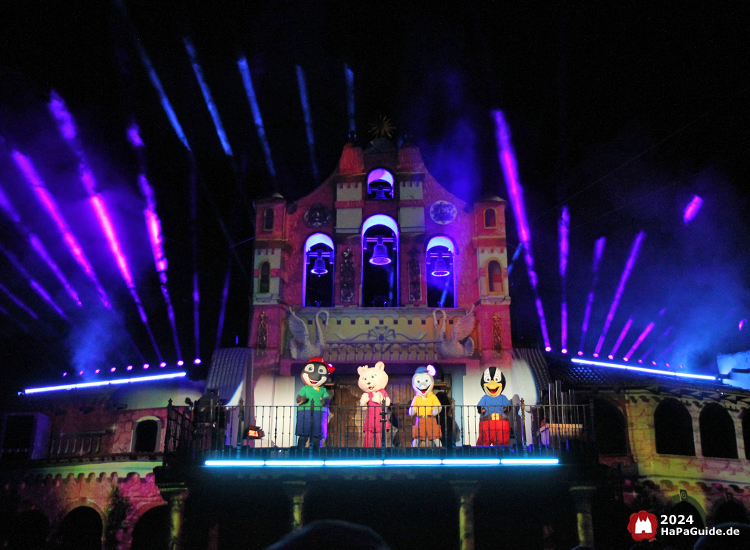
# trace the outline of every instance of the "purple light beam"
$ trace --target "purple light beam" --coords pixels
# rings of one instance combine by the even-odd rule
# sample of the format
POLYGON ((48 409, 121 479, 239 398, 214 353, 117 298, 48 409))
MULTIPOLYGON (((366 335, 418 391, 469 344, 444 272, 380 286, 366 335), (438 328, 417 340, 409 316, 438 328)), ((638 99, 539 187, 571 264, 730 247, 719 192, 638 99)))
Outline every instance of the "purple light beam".
POLYGON ((612 303, 606 318, 604 327, 596 346, 595 352, 595 356, 600 352, 622 296, 627 282, 637 259, 640 248, 645 237, 645 232, 640 232, 636 237, 624 270, 621 277, 612 303))
POLYGON ((111 304, 106 292, 100 283, 92 266, 85 254, 80 244, 77 240, 59 209, 55 200, 34 168, 29 158, 14 149, 12 157, 17 166, 24 176, 30 189, 34 192, 39 201, 55 223, 69 251, 89 279, 94 285, 101 301, 107 309, 111 309, 111 304))
POLYGON ((67 280, 57 264, 55 263, 39 238, 22 223, 20 216, 2 190, 0 188, 0 206, 16 225, 18 230, 27 237, 33 248, 42 259, 49 267, 63 286, 68 294, 78 306, 82 305, 77 293, 67 280))
POLYGON ((230 258, 224 282, 223 289, 221 306, 220 310, 217 334, 217 337, 215 349, 219 349, 221 342, 227 302, 231 271, 231 258, 230 258))
POLYGON ((238 65, 251 109, 257 133, 262 145, 266 164, 271 176, 275 178, 276 174, 271 155, 270 147, 266 135, 263 121, 252 82, 251 75, 246 58, 242 56, 238 61, 238 65))
POLYGON ((13 252, 4 248, 1 244, 0 246, 0 250, 24 277, 28 281, 30 286, 65 320, 69 320, 67 316, 61 308, 55 302, 47 291, 36 281, 30 275, 13 252))
POLYGON ((569 234, 570 220, 569 211, 567 206, 563 206, 560 219, 558 224, 559 242, 559 269, 561 280, 561 353, 568 353, 567 346, 567 322, 568 318, 566 292, 566 278, 569 250, 569 234))
POLYGON ((614 346, 608 357, 611 361, 616 354, 619 348, 631 327, 633 323, 632 318, 629 318, 618 337, 614 346))
POLYGON ((655 322, 650 322, 644 330, 639 336, 624 357, 624 361, 629 361, 632 356, 648 335, 655 326, 655 322))
POLYGON ((534 269, 533 256, 531 250, 531 237, 523 200, 523 192, 520 183, 517 170, 517 164, 510 141, 510 130, 501 111, 497 110, 493 112, 495 119, 499 159, 507 186, 508 193, 516 221, 520 240, 522 244, 528 273, 535 296, 535 301, 546 351, 552 351, 542 304, 538 289, 537 275, 534 269))
POLYGON ((52 91, 54 106, 50 102, 50 108, 59 124, 61 133, 79 159, 79 178, 89 197, 90 202, 93 208, 122 277, 138 310, 139 315, 150 338, 155 351, 159 359, 162 360, 161 352, 150 328, 146 312, 137 292, 134 279, 107 207, 102 196, 98 193, 97 184, 93 173, 86 163, 84 152, 75 138, 75 131, 67 134, 61 120, 75 129, 73 117, 67 110, 65 104, 61 98, 52 91))
POLYGON ((301 66, 297 65, 295 67, 303 113, 306 129, 308 143, 313 175, 316 182, 318 178, 318 169, 315 157, 315 144, 311 118, 311 114, 304 73, 301 66))
POLYGON ((656 346, 660 343, 669 335, 673 328, 674 327, 670 326, 665 331, 658 339, 639 359, 639 363, 643 361, 652 353, 656 346))
POLYGON ((39 319, 38 315, 6 287, 0 283, 0 290, 13 302, 35 320, 39 319))
POLYGON ((167 272, 168 262, 163 247, 163 240, 160 220, 156 212, 156 202, 154 193, 145 176, 142 173, 138 178, 139 186, 143 195, 146 200, 146 207, 144 210, 144 216, 157 272, 159 276, 161 290, 167 311, 172 331, 173 339, 178 360, 182 360, 181 348, 179 343, 179 339, 176 327, 176 320, 174 311, 167 286, 167 272))
POLYGON ((356 132, 355 115, 354 79, 354 74, 347 64, 344 65, 345 78, 347 86, 347 109, 349 129, 350 132, 356 132))
POLYGON ((593 278, 590 292, 588 296, 582 327, 581 336, 579 346, 578 355, 582 357, 589 324, 591 311, 594 299, 595 291, 598 279, 599 267, 606 242, 606 237, 600 237, 595 243, 593 263, 592 270, 593 278))
POLYGON ((699 196, 695 195, 685 208, 683 216, 683 220, 686 225, 695 218, 699 211, 702 205, 703 201, 699 196))
POLYGON ((223 149, 226 155, 232 157, 233 153, 219 115, 218 109, 213 99, 209 88, 204 78, 202 69, 197 59, 197 55, 194 47, 189 38, 185 37, 184 44, 190 60, 191 65, 198 81, 201 91, 208 109, 211 116, 223 149))

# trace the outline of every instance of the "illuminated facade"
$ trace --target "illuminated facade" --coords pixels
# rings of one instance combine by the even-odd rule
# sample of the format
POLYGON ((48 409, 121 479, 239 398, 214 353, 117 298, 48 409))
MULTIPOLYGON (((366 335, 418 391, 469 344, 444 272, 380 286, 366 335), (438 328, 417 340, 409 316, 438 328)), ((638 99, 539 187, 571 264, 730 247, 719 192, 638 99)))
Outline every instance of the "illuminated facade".
MULTIPOLYGON (((177 379, 33 393, 6 404, 1 435, 3 496, 21 528, 0 533, 10 548, 41 548, 50 540, 72 547, 205 549, 264 548, 292 528, 320 518, 346 519, 374 526, 396 550, 413 544, 414 525, 420 526, 423 545, 464 549, 518 547, 566 550, 581 542, 615 550, 633 546, 626 527, 630 514, 645 509, 658 514, 691 514, 697 522, 709 526, 728 520, 750 521, 750 396, 746 390, 709 379, 689 379, 628 365, 615 369, 583 360, 561 362, 539 351, 511 348, 504 201, 493 196, 468 204, 442 187, 426 170, 417 147, 380 138, 365 149, 346 143, 336 171, 308 196, 292 203, 277 194, 257 202, 254 281, 248 346, 215 350, 206 383, 196 384, 177 379), (313 356, 336 367, 325 387, 332 398, 322 449, 296 450, 296 397, 302 387, 300 372, 313 356), (441 446, 430 440, 411 448, 411 378, 418 366, 435 366, 435 391, 444 397, 441 446), (372 430, 378 437, 365 442, 357 367, 384 362, 390 399, 390 430, 372 430), (482 445, 477 404, 484 395, 482 379, 489 366, 506 380, 502 393, 510 400, 508 444, 482 445), (128 504, 124 516, 111 513, 121 501, 128 504)), ((745 375, 746 363, 721 371, 732 380, 745 375)), ((692 548, 692 540, 669 541, 676 549, 692 548)))

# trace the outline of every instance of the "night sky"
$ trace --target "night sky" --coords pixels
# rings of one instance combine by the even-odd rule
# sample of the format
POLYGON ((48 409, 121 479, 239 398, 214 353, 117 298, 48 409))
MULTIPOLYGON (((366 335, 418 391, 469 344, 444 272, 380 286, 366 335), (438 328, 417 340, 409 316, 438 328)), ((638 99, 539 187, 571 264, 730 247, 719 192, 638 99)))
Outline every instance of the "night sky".
MULTIPOLYGON (((578 351, 596 238, 607 237, 584 352, 591 357, 636 235, 646 235, 601 351, 606 357, 629 318, 633 323, 617 354, 619 360, 651 321, 655 326, 631 361, 653 348, 646 361, 713 373, 716 354, 750 349, 750 325, 739 331, 741 319, 750 318, 748 212, 750 149, 750 46, 747 13, 732 3, 702 7, 651 2, 623 3, 592 9, 576 4, 389 2, 267 2, 223 3, 122 1, 118 2, 4 2, 0 7, 0 187, 21 221, 0 208, 0 244, 61 309, 67 321, 44 300, 4 251, 0 256, 0 347, 5 389, 73 379, 93 379, 116 367, 119 376, 127 365, 159 364, 154 342, 171 371, 178 356, 144 220, 145 199, 137 179, 142 172, 153 189, 168 262, 167 281, 182 356, 194 377, 204 376, 213 348, 247 343, 253 228, 253 200, 277 191, 291 201, 309 193, 333 171, 349 132, 345 66, 353 72, 357 141, 364 146, 371 140, 367 127, 383 115, 394 121, 398 140, 407 136, 419 145, 429 171, 451 191, 469 201, 487 192, 509 198, 498 160, 492 111, 500 108, 509 122, 531 231, 531 245, 553 352, 561 349, 561 295, 557 226, 563 205, 570 211, 570 253, 567 277, 568 349, 578 351), (107 310, 14 161, 14 150, 30 160, 56 202, 113 305, 107 310), (152 342, 79 177, 82 158, 95 177, 97 190, 109 213, 154 338, 152 342), (276 175, 269 170, 237 61, 247 59, 276 175), (226 155, 189 58, 185 40, 192 44, 233 153, 226 155), (65 103, 76 125, 76 147, 65 141, 48 106, 53 89, 65 103), (139 51, 146 53, 191 147, 189 153, 171 124, 139 51), (30 233, 40 240, 80 298, 80 308, 30 243, 30 233), (315 166, 311 159, 296 66, 302 69, 309 99, 315 166), (194 249, 197 253, 200 310, 197 346, 193 313, 194 249), (704 201, 691 223, 683 222, 683 211, 695 194, 704 201), (126 130, 136 123, 145 146, 137 151, 127 140, 126 130), (222 334, 218 337, 223 290, 229 281, 222 334)), ((514 346, 535 347, 544 345, 523 256, 512 267, 511 286, 514 346)), ((510 206, 507 211, 509 256, 520 242, 510 206)))

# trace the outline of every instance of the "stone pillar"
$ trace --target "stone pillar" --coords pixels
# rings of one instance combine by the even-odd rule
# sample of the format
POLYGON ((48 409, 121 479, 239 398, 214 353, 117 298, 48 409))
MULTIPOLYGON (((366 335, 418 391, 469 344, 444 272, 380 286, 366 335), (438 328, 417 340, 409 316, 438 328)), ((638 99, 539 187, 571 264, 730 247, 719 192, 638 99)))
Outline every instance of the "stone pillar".
POLYGON ((586 486, 576 486, 570 488, 570 492, 573 498, 576 514, 579 545, 587 546, 594 546, 594 539, 591 501, 596 487, 586 486))
POLYGON ((307 488, 305 481, 284 481, 283 484, 285 490, 292 501, 292 515, 291 530, 296 531, 302 528, 303 524, 303 511, 304 499, 307 488))
POLYGON ((453 482, 452 485, 459 499, 459 532, 460 550, 474 550, 474 516, 473 512, 474 506, 474 499, 476 491, 476 484, 472 482, 453 482))
POLYGON ((169 507, 170 535, 168 548, 171 550, 182 550, 182 533, 184 521, 184 515, 185 501, 188 495, 188 490, 184 487, 174 487, 166 489, 162 488, 161 492, 164 499, 167 500, 169 507))

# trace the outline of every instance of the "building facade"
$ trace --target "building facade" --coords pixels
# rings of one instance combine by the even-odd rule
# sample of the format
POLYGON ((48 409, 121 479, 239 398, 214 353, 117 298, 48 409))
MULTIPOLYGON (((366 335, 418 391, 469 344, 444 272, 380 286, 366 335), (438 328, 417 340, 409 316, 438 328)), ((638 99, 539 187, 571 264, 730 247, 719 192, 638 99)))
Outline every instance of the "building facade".
MULTIPOLYGON (((535 350, 515 349, 511 345, 504 200, 488 196, 469 204, 448 191, 428 173, 416 145, 377 138, 365 148, 347 142, 335 172, 309 195, 292 203, 277 194, 257 202, 254 279, 248 346, 216 350, 204 384, 174 380, 24 395, 5 403, 0 461, 6 522, 0 535, 8 548, 166 548, 205 549, 264 548, 288 532, 316 519, 344 519, 372 526, 397 550, 413 545, 416 528, 421 545, 464 550, 518 547, 563 550, 585 543, 604 549, 628 549, 635 543, 626 529, 630 515, 641 510, 690 518, 695 526, 710 526, 729 521, 747 522, 750 505, 750 394, 744 389, 721 383, 577 364, 535 350), (313 356, 335 367, 325 386, 330 398, 321 448, 298 449, 296 397, 303 385, 300 373, 313 356), (440 398, 440 437, 423 441, 413 437, 412 374, 428 364, 435 368, 434 391, 440 398), (508 440, 484 440, 478 404, 484 395, 483 380, 490 366, 504 381, 508 440), (357 368, 383 361, 391 403, 375 416, 384 428, 369 441, 357 368)), ((692 548, 693 538, 658 537, 654 547, 692 548)))

